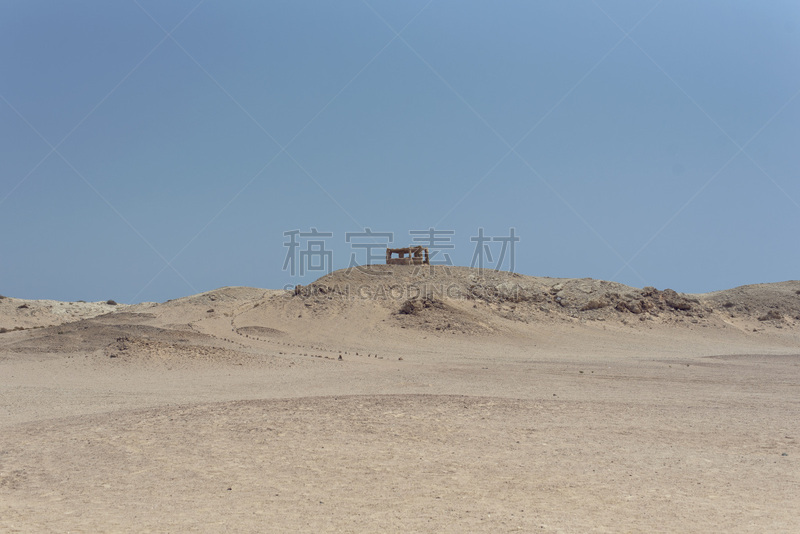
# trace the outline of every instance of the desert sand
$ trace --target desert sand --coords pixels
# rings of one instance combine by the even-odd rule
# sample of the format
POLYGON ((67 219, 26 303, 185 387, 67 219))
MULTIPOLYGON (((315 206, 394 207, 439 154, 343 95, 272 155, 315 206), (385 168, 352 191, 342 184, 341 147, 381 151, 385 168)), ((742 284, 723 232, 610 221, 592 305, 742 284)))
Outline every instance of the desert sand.
POLYGON ((463 268, 374 266, 359 271, 337 271, 295 291, 230 287, 167 302, 130 305, 0 299, 0 532, 25 532, 800 532, 800 281, 763 284, 698 295, 584 279, 541 278, 463 268))

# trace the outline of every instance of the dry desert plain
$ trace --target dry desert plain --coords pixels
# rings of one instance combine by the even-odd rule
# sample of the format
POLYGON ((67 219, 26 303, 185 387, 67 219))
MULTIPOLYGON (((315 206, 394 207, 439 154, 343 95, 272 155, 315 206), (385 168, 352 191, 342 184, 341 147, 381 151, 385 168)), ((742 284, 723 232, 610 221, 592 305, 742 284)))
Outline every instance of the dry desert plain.
POLYGON ((43 532, 800 532, 800 282, 766 283, 697 296, 587 279, 540 278, 462 268, 374 266, 358 271, 337 271, 293 292, 231 287, 166 302, 133 305, 0 299, 0 447, 0 532, 43 532))

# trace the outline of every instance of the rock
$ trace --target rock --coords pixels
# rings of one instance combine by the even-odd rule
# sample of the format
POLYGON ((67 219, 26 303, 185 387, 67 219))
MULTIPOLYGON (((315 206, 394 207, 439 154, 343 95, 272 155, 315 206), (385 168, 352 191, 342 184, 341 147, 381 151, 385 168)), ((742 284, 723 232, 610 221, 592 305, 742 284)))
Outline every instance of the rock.
POLYGON ((631 303, 628 303, 628 308, 632 313, 636 314, 640 314, 644 311, 639 302, 635 302, 631 303))
POLYGON ((782 314, 779 312, 775 310, 771 310, 766 314, 758 318, 759 321, 776 320, 782 320, 783 318, 782 314))
POLYGON ((600 309, 609 306, 610 304, 608 301, 600 299, 602 300, 592 300, 588 301, 585 305, 580 308, 580 311, 586 311, 600 309))
POLYGON ((642 289, 642 295, 646 297, 655 296, 657 296, 659 292, 658 291, 655 287, 649 286, 647 286, 642 289))
POLYGON ((684 311, 688 311, 692 309, 692 307, 688 300, 681 296, 677 294, 678 293, 671 289, 667 289, 662 292, 665 303, 670 307, 677 310, 684 311))

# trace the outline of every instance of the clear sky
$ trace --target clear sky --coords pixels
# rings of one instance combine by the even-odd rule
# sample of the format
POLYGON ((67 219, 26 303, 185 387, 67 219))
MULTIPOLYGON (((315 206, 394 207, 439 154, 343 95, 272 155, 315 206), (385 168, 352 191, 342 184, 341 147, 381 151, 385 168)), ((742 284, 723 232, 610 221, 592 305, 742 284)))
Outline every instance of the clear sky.
MULTIPOLYGON (((366 250, 351 246, 376 239, 347 239, 347 232, 392 232, 394 247, 420 243, 408 231, 442 230, 453 264, 471 265, 480 227, 489 238, 516 235, 514 271, 527 275, 596 278, 694 293, 800 277, 800 4, 795 0, 617 0, 575 1, 355 0, 326 1, 2 0, 0 12, 0 293, 12 297, 72 300, 160 301, 233 284, 272 288, 312 281, 322 274, 312 262, 300 277, 301 257, 315 239, 299 236, 294 250, 284 232, 318 230, 335 269, 348 266, 352 253, 363 264, 366 250)), ((502 240, 486 242, 496 264, 502 240)))

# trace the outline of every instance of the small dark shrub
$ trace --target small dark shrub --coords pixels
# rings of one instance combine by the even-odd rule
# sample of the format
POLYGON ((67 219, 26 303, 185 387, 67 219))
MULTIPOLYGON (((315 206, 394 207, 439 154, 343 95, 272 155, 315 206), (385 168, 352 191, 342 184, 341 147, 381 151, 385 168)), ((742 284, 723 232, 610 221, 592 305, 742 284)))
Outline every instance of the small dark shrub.
POLYGON ((105 304, 110 305, 117 305, 117 302, 113 300, 109 300, 105 302, 107 303, 105 304))
POLYGON ((403 304, 399 310, 399 314, 413 315, 417 315, 422 309, 422 304, 417 300, 413 299, 409 299, 403 304))

